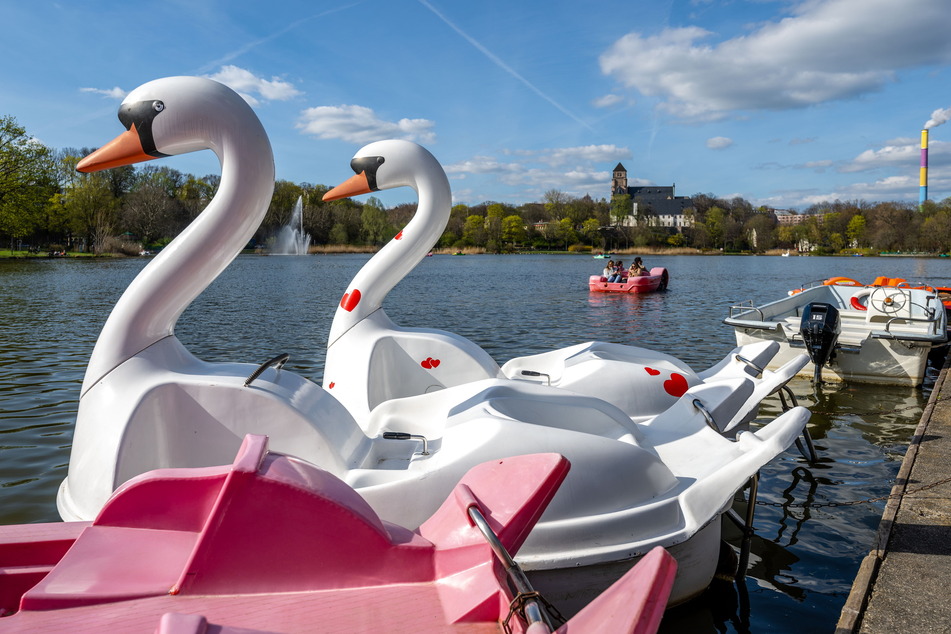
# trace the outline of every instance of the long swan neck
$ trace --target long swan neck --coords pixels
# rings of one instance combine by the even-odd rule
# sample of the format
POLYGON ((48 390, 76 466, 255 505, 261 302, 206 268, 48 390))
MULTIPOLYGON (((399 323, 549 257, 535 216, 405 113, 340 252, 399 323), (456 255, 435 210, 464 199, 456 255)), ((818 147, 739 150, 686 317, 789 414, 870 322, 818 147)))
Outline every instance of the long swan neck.
POLYGON ((437 164, 435 169, 422 169, 415 176, 415 182, 410 184, 418 193, 417 210, 410 222, 363 266, 351 282, 336 311, 329 337, 328 347, 338 340, 348 330, 381 307, 383 301, 396 284, 415 268, 437 242, 447 226, 451 210, 451 191, 445 174, 437 164), (360 300, 354 303, 354 296, 360 300))
POLYGON ((274 185, 274 161, 269 141, 259 121, 255 117, 238 125, 220 126, 217 137, 208 141, 221 161, 222 172, 218 191, 202 213, 157 256, 142 271, 132 282, 117 303, 104 326, 89 363, 82 390, 83 394, 114 368, 161 339, 173 335, 178 318, 196 297, 222 272, 247 244, 266 214, 274 185))

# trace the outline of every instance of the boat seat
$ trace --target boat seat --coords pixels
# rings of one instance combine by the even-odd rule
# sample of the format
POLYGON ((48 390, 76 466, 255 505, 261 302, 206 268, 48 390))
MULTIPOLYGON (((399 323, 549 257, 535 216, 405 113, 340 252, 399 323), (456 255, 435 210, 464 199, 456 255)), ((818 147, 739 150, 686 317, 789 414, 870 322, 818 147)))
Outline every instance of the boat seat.
POLYGON ((377 578, 385 565, 397 569, 397 581, 410 583, 430 579, 433 571, 432 543, 411 530, 383 522, 356 491, 328 472, 281 454, 267 454, 267 437, 247 435, 232 465, 189 469, 165 469, 152 471, 127 482, 110 498, 93 524, 81 533, 74 544, 43 580, 22 596, 21 610, 45 610, 173 594, 200 594, 316 590, 351 586, 377 578), (320 562, 315 566, 300 566, 301 561, 320 562))
POLYGON ((498 378, 499 366, 480 349, 476 355, 470 348, 474 348, 471 343, 453 338, 438 332, 428 331, 417 333, 407 330, 380 337, 375 343, 369 358, 367 381, 367 400, 370 411, 381 403, 394 399, 415 396, 485 379, 498 378))

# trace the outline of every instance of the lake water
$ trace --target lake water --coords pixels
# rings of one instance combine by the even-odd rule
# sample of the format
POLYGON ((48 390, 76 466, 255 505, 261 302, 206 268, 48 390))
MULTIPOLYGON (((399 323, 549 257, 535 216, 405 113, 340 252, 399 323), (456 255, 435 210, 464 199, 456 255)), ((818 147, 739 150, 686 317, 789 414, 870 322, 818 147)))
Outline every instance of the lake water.
MULTIPOLYGON (((724 357, 735 345, 732 330, 721 323, 731 304, 750 299, 762 304, 805 282, 836 275, 869 282, 879 274, 951 287, 951 262, 947 259, 700 256, 646 257, 647 266, 667 266, 672 276, 668 292, 638 296, 588 294, 586 277, 601 270, 604 261, 585 256, 438 256, 425 259, 389 296, 383 307, 398 325, 438 327, 459 333, 481 345, 501 363, 508 359, 595 339, 642 346, 669 352, 699 371, 724 357)), ((791 632, 832 631, 862 557, 868 554, 885 502, 837 506, 888 494, 929 392, 935 372, 923 388, 828 385, 816 390, 807 379, 795 379, 791 385, 801 404, 815 410, 809 426, 821 457, 817 465, 808 465, 794 449, 776 459, 762 471, 749 571, 741 587, 723 583, 698 600, 667 613, 663 631, 728 632, 760 631, 791 632)), ((0 524, 58 521, 54 495, 67 469, 72 429, 85 366, 99 332, 114 302, 147 261, 143 259, 114 260, 0 260, 0 524)), ((259 363, 283 351, 291 354, 287 368, 320 382, 328 330, 336 305, 350 279, 369 257, 363 254, 291 257, 240 256, 182 316, 175 333, 199 358, 259 363)), ((780 404, 767 401, 760 418, 777 416, 780 404)), ((739 546, 739 536, 731 530, 730 543, 739 546)))

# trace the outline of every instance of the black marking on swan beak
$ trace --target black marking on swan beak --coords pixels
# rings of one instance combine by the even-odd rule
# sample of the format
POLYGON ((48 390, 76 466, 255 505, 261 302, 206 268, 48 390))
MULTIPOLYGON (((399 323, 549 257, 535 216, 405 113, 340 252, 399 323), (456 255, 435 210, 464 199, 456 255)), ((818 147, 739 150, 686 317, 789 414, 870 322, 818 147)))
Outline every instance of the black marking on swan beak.
POLYGON ((350 165, 355 174, 365 173, 368 185, 372 191, 379 191, 377 184, 376 173, 380 165, 385 162, 385 158, 381 156, 371 156, 367 157, 361 157, 352 159, 350 165))
POLYGON ((128 131, 134 125, 139 137, 144 153, 154 157, 163 157, 170 156, 157 151, 152 132, 152 125, 154 118, 166 109, 163 102, 159 100, 148 100, 120 106, 118 118, 128 131))

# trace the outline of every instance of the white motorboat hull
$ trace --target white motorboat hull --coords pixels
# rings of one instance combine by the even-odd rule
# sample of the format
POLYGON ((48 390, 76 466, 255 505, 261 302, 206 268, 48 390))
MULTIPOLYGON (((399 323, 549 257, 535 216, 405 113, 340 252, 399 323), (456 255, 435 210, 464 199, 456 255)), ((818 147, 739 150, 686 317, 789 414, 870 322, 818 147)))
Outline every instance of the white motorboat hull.
MULTIPOLYGON (((931 343, 867 338, 857 349, 853 347, 840 349, 833 361, 823 367, 822 378, 829 381, 872 383, 918 386, 923 380, 929 353, 933 347, 931 343)), ((779 344, 779 351, 767 366, 768 369, 777 369, 787 362, 802 355, 803 349, 801 342, 795 346, 795 334, 784 331, 770 331, 736 328, 736 342, 740 346, 766 341, 774 341, 779 344)), ((810 377, 814 376, 814 366, 809 362, 799 370, 797 375, 810 377)))
MULTIPOLYGON (((822 380, 845 381, 917 386, 923 382, 929 351, 947 341, 947 318, 944 307, 933 290, 913 288, 847 286, 825 284, 794 292, 785 298, 757 307, 751 303, 732 307, 730 316, 723 322, 734 328, 738 346, 762 342, 776 342, 780 351, 768 362, 767 368, 776 368, 805 351, 806 347, 801 331, 804 312, 810 304, 825 304, 834 308, 838 314, 839 332, 832 356, 821 368, 822 380)), ((815 367, 812 362, 798 370, 801 375, 814 377, 815 367)))

